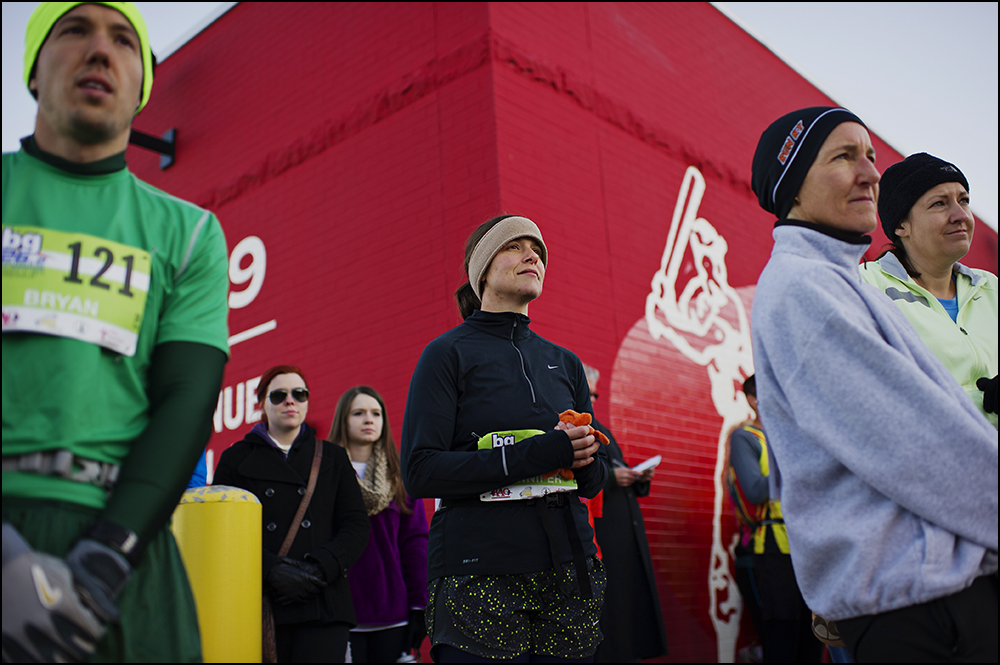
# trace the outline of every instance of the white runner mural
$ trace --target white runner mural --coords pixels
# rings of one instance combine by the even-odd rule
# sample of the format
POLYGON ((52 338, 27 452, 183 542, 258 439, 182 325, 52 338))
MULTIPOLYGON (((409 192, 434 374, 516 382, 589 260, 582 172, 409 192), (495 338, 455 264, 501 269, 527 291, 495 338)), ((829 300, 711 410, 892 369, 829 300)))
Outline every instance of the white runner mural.
POLYGON ((709 610, 717 639, 719 662, 733 662, 742 608, 741 598, 730 570, 730 546, 723 545, 721 521, 726 498, 722 482, 726 435, 732 427, 747 418, 749 409, 742 393, 736 387, 753 372, 750 330, 746 310, 737 290, 729 285, 725 260, 728 247, 726 241, 707 220, 697 215, 706 187, 704 178, 696 167, 688 167, 683 178, 659 271, 653 276, 652 289, 646 300, 646 323, 653 339, 665 338, 687 358, 705 368, 710 382, 712 399, 716 410, 723 420, 719 435, 713 480, 714 492, 711 557, 708 576, 709 610), (678 280, 687 250, 693 255, 695 275, 682 284, 678 280))

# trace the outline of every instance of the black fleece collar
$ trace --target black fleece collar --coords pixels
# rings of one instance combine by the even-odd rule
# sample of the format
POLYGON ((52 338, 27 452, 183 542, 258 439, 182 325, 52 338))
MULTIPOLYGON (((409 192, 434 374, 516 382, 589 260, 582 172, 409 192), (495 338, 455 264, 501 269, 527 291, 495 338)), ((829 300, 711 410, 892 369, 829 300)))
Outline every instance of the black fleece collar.
POLYGON ((788 218, 776 220, 774 227, 777 228, 781 226, 797 226, 813 230, 838 240, 852 244, 859 245, 870 245, 872 237, 864 234, 844 231, 820 224, 788 218))

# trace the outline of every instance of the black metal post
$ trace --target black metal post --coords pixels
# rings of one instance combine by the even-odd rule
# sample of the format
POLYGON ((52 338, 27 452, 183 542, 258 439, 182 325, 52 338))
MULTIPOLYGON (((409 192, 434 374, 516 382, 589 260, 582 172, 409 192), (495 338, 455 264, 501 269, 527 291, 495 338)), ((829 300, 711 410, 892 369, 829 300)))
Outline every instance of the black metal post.
POLYGON ((165 169, 173 164, 175 160, 176 137, 177 133, 176 128, 172 128, 163 134, 161 138, 139 131, 133 128, 131 131, 129 141, 134 145, 160 153, 160 170, 165 169))

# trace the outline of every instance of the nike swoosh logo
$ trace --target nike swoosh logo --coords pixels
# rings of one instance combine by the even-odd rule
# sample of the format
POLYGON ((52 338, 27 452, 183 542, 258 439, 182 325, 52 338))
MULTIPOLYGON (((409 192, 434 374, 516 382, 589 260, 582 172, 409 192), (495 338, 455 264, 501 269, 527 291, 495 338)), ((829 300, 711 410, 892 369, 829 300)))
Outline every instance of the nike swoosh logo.
POLYGON ((550 369, 550 370, 558 368, 558 366, 548 365, 548 369, 550 369))
POLYGON ((47 578, 44 570, 37 564, 31 564, 31 571, 40 602, 45 609, 50 610, 57 606, 62 601, 62 590, 51 586, 47 578))
POLYGON ((979 300, 981 297, 982 296, 977 296, 972 298, 973 301, 979 300))

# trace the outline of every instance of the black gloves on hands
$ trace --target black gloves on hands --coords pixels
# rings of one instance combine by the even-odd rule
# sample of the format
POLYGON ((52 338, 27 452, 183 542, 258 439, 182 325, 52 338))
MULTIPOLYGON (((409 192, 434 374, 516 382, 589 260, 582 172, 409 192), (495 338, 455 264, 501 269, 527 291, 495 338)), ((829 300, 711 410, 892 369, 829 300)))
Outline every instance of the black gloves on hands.
POLYGON ((88 607, 104 622, 119 623, 119 611, 114 601, 130 577, 132 568, 125 556, 105 544, 89 539, 80 539, 66 557, 66 564, 72 572, 77 591, 88 607))
POLYGON ((998 376, 995 376, 991 379, 984 377, 977 380, 976 387, 980 390, 984 392, 983 402, 984 406, 984 410, 988 413, 998 413, 998 376))
POLYGON ((419 650, 422 643, 427 634, 425 619, 425 610, 419 609, 410 609, 407 631, 406 645, 411 648, 419 650))
POLYGON ((11 524, 4 523, 2 529, 3 551, 2 565, 3 605, 3 631, 2 642, 4 662, 82 662, 88 658, 105 632, 104 622, 117 622, 120 615, 113 601, 130 576, 132 568, 121 554, 105 545, 89 539, 79 541, 64 561, 49 555, 35 552, 11 524))
POLYGON ((303 602, 327 586, 323 571, 318 564, 308 561, 300 561, 281 556, 278 564, 272 567, 268 574, 266 581, 269 588, 271 597, 279 604, 284 605, 303 602))

